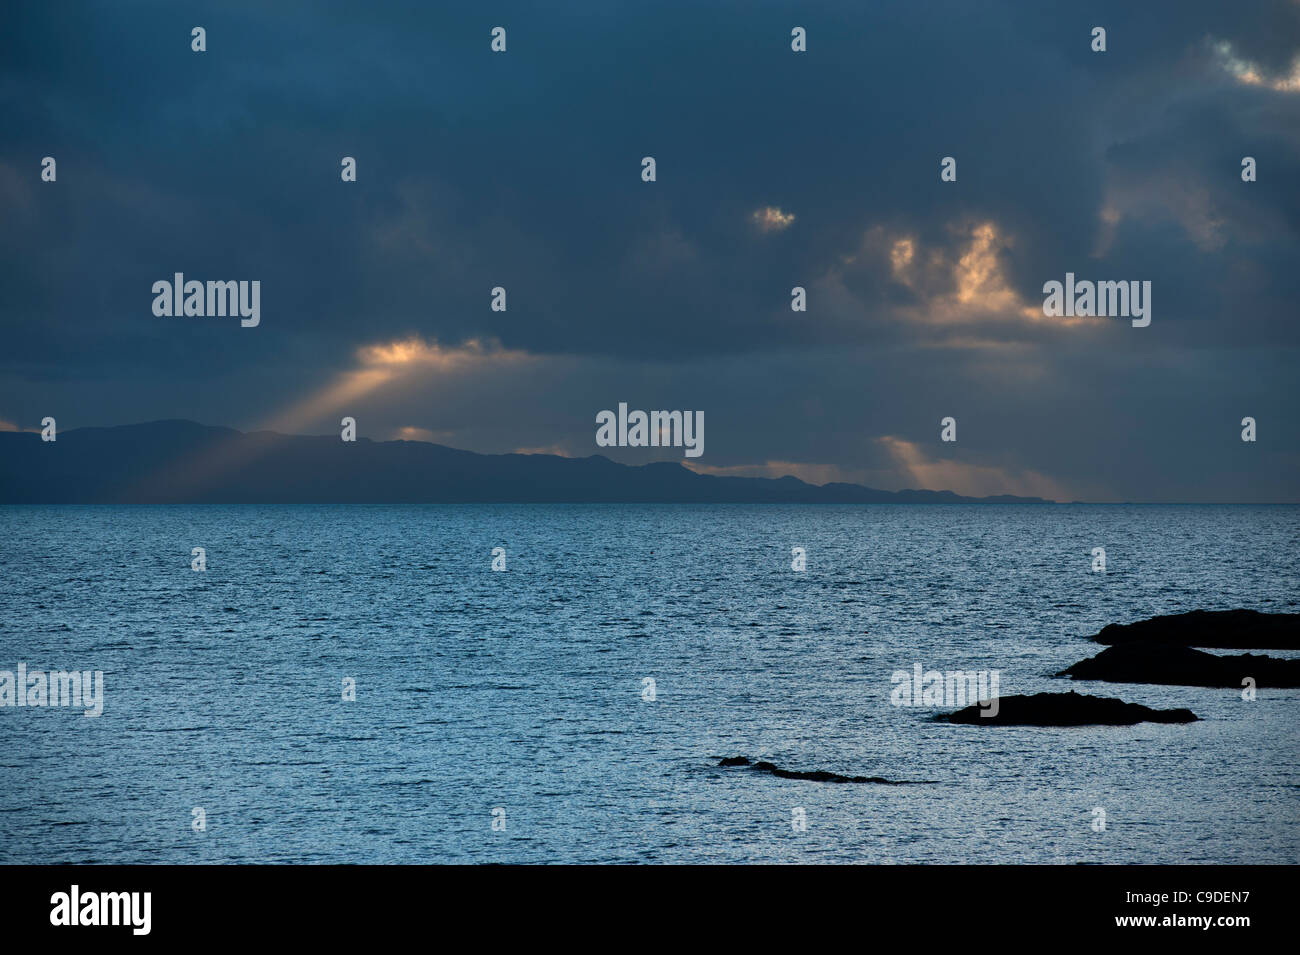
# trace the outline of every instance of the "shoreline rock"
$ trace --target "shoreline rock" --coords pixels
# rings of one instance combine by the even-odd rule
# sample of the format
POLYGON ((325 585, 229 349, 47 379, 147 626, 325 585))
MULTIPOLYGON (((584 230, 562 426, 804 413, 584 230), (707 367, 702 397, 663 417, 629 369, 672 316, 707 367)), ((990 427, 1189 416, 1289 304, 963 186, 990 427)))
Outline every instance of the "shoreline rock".
POLYGON ((1300 660, 1281 659, 1262 655, 1216 655, 1189 647, 1166 643, 1127 642, 1114 644, 1093 657, 1078 662, 1055 675, 1080 680, 1186 686, 1242 688, 1244 678, 1252 678, 1258 687, 1285 688, 1300 687, 1300 660))
POLYGON ((1091 725, 1127 726, 1143 722, 1168 723, 1186 723, 1198 721, 1199 717, 1187 709, 1156 710, 1145 706, 1116 699, 1085 695, 1072 691, 1065 693, 1043 693, 999 698, 997 714, 993 716, 982 715, 986 710, 977 703, 952 713, 936 716, 937 720, 966 725, 1082 726, 1091 725))
POLYGON ((767 761, 752 762, 744 756, 721 758, 718 767, 744 767, 780 778, 819 782, 838 783, 870 783, 888 785, 904 785, 916 783, 926 783, 931 781, 892 780, 881 777, 848 776, 826 771, 797 771, 783 769, 767 761))
POLYGON ((1096 642, 1114 645, 1139 642, 1222 649, 1277 649, 1300 650, 1300 613, 1272 612, 1268 613, 1245 609, 1219 611, 1197 610, 1179 614, 1159 616, 1126 624, 1109 624, 1091 638, 1096 642))

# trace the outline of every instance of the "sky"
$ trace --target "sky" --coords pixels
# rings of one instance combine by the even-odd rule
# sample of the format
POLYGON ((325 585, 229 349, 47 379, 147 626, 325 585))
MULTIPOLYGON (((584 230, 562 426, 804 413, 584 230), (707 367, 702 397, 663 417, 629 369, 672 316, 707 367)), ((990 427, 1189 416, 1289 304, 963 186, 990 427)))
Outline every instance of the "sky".
POLYGON ((364 438, 425 440, 481 452, 601 453, 627 464, 674 459, 702 472, 1095 501, 1300 502, 1300 2, 665 2, 196 4, 125 2, 6 4, 0 46, 0 429, 36 429, 47 414, 64 430, 180 417, 247 430, 332 434, 349 415, 364 438), (595 415, 623 401, 632 409, 704 411, 705 453, 689 460, 679 448, 597 448, 595 415), (179 271, 188 279, 260 281, 260 324, 246 329, 234 318, 155 316, 152 286, 179 271), (1044 316, 1044 284, 1077 279, 1151 282, 1151 322, 1044 316), (942 158, 956 159, 957 181, 940 180, 942 158), (806 288, 807 311, 791 311, 793 287, 806 288), (356 158, 356 182, 341 180, 343 156, 356 158), (506 311, 491 310, 492 288, 506 288, 506 311), (792 28, 805 28, 807 51, 791 50, 792 28), (1240 439, 1245 416, 1256 419, 1257 441, 1240 439), (506 52, 490 49, 495 26, 506 29, 506 52), (193 27, 206 29, 206 51, 191 50, 193 27), (1241 181, 1245 156, 1256 159, 1256 182, 1241 181), (956 441, 941 441, 943 418, 956 419, 956 441), (45 156, 57 160, 55 182, 40 177, 45 156), (645 156, 656 159, 656 181, 642 181, 645 156), (1092 51, 1096 26, 1106 29, 1106 52, 1092 51))

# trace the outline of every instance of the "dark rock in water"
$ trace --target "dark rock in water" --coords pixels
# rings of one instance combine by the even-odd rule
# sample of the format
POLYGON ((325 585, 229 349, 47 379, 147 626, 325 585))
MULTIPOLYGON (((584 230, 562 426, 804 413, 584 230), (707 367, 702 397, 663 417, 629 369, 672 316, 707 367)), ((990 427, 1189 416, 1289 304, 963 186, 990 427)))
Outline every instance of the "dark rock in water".
POLYGON ((1158 643, 1121 643, 1109 647, 1094 657, 1078 662, 1057 674, 1079 680, 1098 680, 1112 682, 1211 687, 1242 687, 1244 678, 1252 678, 1258 687, 1300 687, 1300 660, 1290 660, 1250 654, 1220 656, 1187 647, 1158 643))
POLYGON ((1300 613, 1266 613, 1245 609, 1220 611, 1197 610, 1181 614, 1161 616, 1128 624, 1109 624, 1093 637, 1096 642, 1114 645, 1135 642, 1151 642, 1221 649, 1281 649, 1300 650, 1300 613))
POLYGON ((870 783, 890 785, 903 785, 912 782, 929 782, 927 781, 901 781, 891 780, 881 777, 848 776, 826 771, 795 771, 783 769, 770 762, 764 761, 753 763, 745 756, 723 758, 718 765, 722 767, 746 766, 757 772, 762 772, 779 778, 834 783, 870 783))
POLYGON ((1116 699, 1091 696, 1070 692, 1000 697, 996 715, 981 715, 989 712, 980 703, 936 718, 940 720, 959 724, 982 725, 1030 725, 1039 726, 1132 725, 1142 722, 1181 723, 1197 721, 1198 717, 1187 709, 1157 710, 1145 706, 1116 699))

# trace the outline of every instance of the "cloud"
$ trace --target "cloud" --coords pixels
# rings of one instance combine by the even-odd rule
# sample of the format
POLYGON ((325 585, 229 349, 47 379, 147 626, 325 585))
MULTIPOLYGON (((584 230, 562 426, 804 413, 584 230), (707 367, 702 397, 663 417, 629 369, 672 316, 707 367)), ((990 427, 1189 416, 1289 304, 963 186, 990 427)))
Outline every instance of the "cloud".
POLYGON ((361 346, 357 351, 358 360, 366 367, 400 370, 428 370, 446 373, 490 366, 496 367, 535 360, 525 351, 503 349, 499 342, 470 339, 458 346, 442 346, 436 341, 426 342, 416 335, 405 339, 361 346))
POLYGON ((536 361, 535 357, 523 351, 504 349, 496 342, 486 343, 472 339, 458 346, 445 346, 413 336, 403 339, 360 346, 355 354, 361 367, 343 372, 317 391, 270 416, 258 429, 295 433, 311 425, 319 425, 323 420, 376 391, 415 379, 441 376, 456 377, 470 373, 483 374, 536 361))
POLYGON ((917 238, 902 236, 889 241, 889 262, 892 276, 916 294, 921 302, 909 312, 916 320, 946 324, 966 322, 993 317, 1044 319, 1041 303, 1028 304, 1010 285, 1002 267, 1001 256, 1014 240, 1000 232, 995 223, 985 221, 950 228, 963 240, 956 250, 943 247, 921 250, 917 238))
POLYGON ((1284 73, 1269 73, 1256 63, 1240 56, 1235 50, 1233 43, 1227 40, 1220 40, 1214 43, 1213 48, 1218 65, 1241 84, 1267 88, 1279 92, 1300 93, 1300 54, 1291 63, 1289 71, 1284 73))
POLYGON ((759 231, 766 233, 783 231, 794 223, 796 216, 792 213, 785 213, 779 207, 768 206, 755 211, 751 215, 751 220, 759 231))
POLYGON ((1038 291, 1047 277, 1063 278, 1064 270, 1035 280, 1033 297, 1027 298, 1013 285, 1006 262, 1018 241, 994 221, 982 218, 947 223, 933 239, 924 239, 921 227, 875 224, 862 232, 858 246, 831 266, 820 280, 817 295, 824 303, 821 314, 831 314, 838 325, 857 324, 923 351, 935 348, 996 350, 1020 354, 1058 338, 1061 331, 1096 324, 1095 319, 1045 316, 1038 291))
POLYGON ((1120 224, 1127 217, 1147 222, 1168 220, 1176 222, 1203 252, 1213 252, 1222 248, 1226 241, 1225 216, 1216 208, 1209 187, 1185 177, 1171 176, 1167 170, 1162 175, 1139 179, 1114 179, 1108 184, 1105 203, 1099 215, 1102 222, 1096 255, 1103 256, 1109 252, 1120 224))

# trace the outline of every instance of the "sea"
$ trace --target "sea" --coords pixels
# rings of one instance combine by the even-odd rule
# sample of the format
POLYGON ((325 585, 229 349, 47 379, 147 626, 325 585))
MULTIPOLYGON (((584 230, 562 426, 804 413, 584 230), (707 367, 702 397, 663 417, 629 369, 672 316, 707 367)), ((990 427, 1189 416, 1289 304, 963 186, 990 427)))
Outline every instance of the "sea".
POLYGON ((1065 681, 1053 674, 1103 649, 1089 638, 1107 624, 1203 608, 1296 612, 1300 597, 1300 507, 1284 506, 928 505, 798 506, 600 504, 419 506, 0 506, 0 671, 102 671, 102 714, 69 707, 0 706, 0 863, 1300 863, 1300 690, 1242 690, 1065 681), (922 670, 997 671, 1001 695, 1071 690, 1197 713, 1195 724, 1066 728, 951 725, 934 719, 955 706, 896 705, 894 674, 922 670), (717 764, 737 755, 791 769, 877 777, 902 784, 812 782, 717 764))

